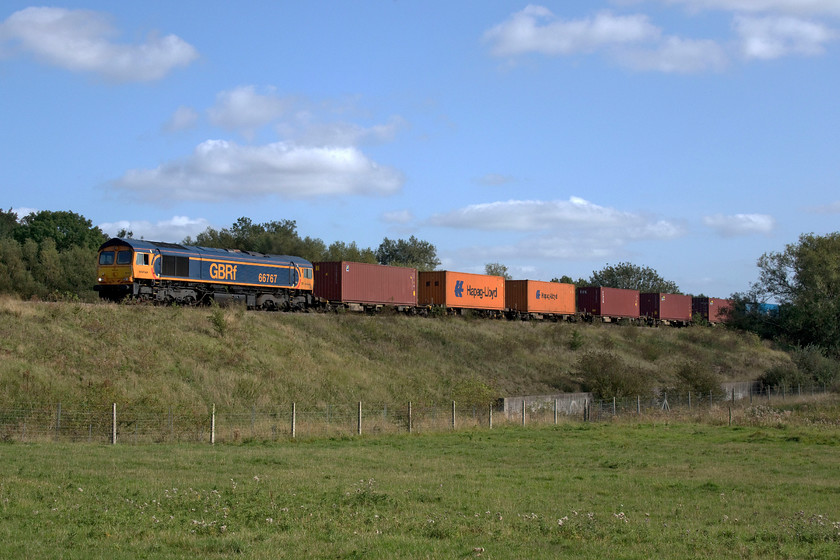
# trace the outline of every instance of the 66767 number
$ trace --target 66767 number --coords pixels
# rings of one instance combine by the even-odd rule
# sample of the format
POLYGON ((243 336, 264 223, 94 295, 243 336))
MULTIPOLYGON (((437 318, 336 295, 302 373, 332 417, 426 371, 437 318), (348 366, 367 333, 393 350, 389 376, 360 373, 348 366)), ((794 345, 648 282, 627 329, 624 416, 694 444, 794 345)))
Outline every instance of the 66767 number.
POLYGON ((277 276, 279 276, 275 274, 261 273, 258 276, 258 281, 262 283, 268 283, 275 284, 277 281, 277 276))

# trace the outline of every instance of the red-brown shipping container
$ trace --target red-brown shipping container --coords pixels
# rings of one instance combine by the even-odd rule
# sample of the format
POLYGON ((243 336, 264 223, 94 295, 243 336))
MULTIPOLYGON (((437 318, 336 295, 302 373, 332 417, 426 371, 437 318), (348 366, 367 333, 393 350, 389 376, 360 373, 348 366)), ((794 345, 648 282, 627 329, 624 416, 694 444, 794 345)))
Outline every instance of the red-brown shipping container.
POLYGON ((417 306, 417 290, 416 286, 417 272, 415 268, 398 267, 364 263, 342 261, 338 262, 314 262, 314 296, 335 303, 353 303, 363 305, 412 306, 417 306))
POLYGON ((640 293, 640 315, 654 320, 669 321, 690 322, 692 315, 692 297, 687 295, 660 293, 640 293))
POLYGON ((717 323, 722 322, 725 318, 725 310, 731 306, 731 300, 727 299, 703 297, 694 297, 692 300, 692 315, 699 315, 704 319, 711 323, 717 323))
POLYGON ((419 272, 418 304, 425 305, 445 306, 451 308, 475 309, 503 311, 505 306, 505 281, 504 277, 446 271, 419 272))
POLYGON ((582 287, 577 289, 577 307, 578 311, 587 315, 624 318, 639 318, 639 292, 635 290, 622 289, 603 287, 582 287))
POLYGON ((575 287, 571 284, 526 280, 505 280, 505 299, 507 310, 524 313, 570 315, 575 315, 575 287))

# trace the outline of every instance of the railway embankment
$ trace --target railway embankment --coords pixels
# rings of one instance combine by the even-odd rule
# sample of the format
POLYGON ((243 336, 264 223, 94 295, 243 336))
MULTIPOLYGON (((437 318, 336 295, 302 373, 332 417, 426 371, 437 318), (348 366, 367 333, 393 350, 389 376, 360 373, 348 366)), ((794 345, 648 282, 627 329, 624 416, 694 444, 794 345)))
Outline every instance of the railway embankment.
POLYGON ((635 395, 656 387, 671 387, 676 391, 706 391, 722 382, 754 380, 771 368, 790 365, 790 356, 753 336, 719 327, 657 328, 599 324, 523 322, 461 318, 428 318, 382 315, 250 312, 240 308, 161 307, 136 305, 24 302, 0 298, 0 410, 65 403, 83 406, 108 406, 112 403, 129 403, 133 406, 205 408, 210 403, 245 409, 292 402, 455 402, 482 404, 504 396, 586 391, 635 395))

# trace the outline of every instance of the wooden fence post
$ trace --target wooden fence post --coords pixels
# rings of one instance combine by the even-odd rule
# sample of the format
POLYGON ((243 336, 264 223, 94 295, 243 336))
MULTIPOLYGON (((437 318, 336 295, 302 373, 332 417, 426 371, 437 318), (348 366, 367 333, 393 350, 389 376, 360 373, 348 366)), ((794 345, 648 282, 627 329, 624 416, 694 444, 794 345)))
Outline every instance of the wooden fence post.
POLYGON ((357 435, 361 435, 362 433, 362 403, 360 400, 358 403, 357 430, 357 435))
POLYGON ((488 421, 488 425, 489 429, 492 429, 493 425, 493 407, 492 402, 490 405, 489 403, 488 421))
POLYGON ((115 445, 117 441, 117 424, 116 407, 116 403, 112 403, 112 420, 111 441, 111 445, 115 445))
POLYGON ((456 404, 454 400, 452 401, 451 416, 451 429, 455 431, 456 425, 456 404))
POLYGON ((295 439, 296 435, 296 403, 294 402, 292 403, 291 420, 291 438, 295 439))
POLYGON ((412 404, 410 400, 408 403, 408 433, 411 434, 412 432, 412 404))
POLYGON ((211 445, 215 445, 215 419, 216 413, 215 404, 214 402, 212 406, 211 419, 210 441, 211 445))

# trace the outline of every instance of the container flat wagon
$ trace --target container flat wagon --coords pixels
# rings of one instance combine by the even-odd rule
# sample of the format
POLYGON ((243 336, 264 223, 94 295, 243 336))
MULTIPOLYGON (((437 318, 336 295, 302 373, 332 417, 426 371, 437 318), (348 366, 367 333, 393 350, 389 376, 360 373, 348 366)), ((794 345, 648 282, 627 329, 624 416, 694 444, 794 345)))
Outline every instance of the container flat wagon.
POLYGON ((712 324, 722 323, 726 317, 727 310, 731 307, 732 303, 729 299, 714 298, 708 297, 694 297, 692 300, 692 314, 697 315, 712 324))
POLYGON ((639 301, 639 292, 635 290, 601 287, 579 287, 577 291, 577 311, 588 319, 598 317, 607 322, 617 319, 636 319, 640 318, 639 301))
POLYGON ((402 311, 413 310, 417 304, 417 269, 346 261, 314 262, 315 279, 314 294, 317 299, 329 306, 371 311, 387 306, 402 311))
POLYGON ((640 315, 649 322, 655 324, 663 323, 668 324, 686 325, 691 322, 692 312, 692 297, 687 295, 660 293, 640 293, 640 315))
POLYGON ((575 302, 575 287, 571 284, 526 280, 505 280, 505 303, 509 316, 516 318, 527 318, 540 319, 545 318, 556 319, 573 317, 576 311, 575 302))
POLYGON ((418 305, 429 307, 442 307, 459 313, 468 309, 484 311, 491 315, 499 315, 503 313, 505 308, 505 281, 503 277, 449 271, 419 272, 418 305))

